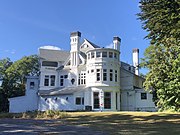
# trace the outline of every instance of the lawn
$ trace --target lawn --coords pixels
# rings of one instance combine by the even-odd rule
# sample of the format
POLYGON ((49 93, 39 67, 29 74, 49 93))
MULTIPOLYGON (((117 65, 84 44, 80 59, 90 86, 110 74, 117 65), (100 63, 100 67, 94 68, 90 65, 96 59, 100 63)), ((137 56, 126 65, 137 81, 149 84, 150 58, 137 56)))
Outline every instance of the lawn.
POLYGON ((15 114, 5 113, 1 113, 0 115, 0 119, 3 118, 9 118, 28 119, 32 119, 36 121, 36 119, 41 119, 46 121, 47 120, 54 119, 56 120, 52 120, 54 125, 53 126, 55 129, 60 126, 65 125, 72 125, 83 126, 88 127, 94 130, 101 131, 106 134, 115 135, 155 135, 180 135, 180 113, 171 113, 149 112, 69 112, 51 111, 48 111, 44 112, 32 112, 15 114))
POLYGON ((108 133, 114 135, 120 134, 121 135, 140 135, 138 134, 150 135, 154 134, 161 135, 180 135, 180 113, 163 113, 155 112, 157 113, 147 112, 76 112, 72 113, 68 113, 69 115, 67 119, 66 117, 65 124, 76 125, 86 126, 92 128, 96 130, 100 130, 106 133, 108 133))

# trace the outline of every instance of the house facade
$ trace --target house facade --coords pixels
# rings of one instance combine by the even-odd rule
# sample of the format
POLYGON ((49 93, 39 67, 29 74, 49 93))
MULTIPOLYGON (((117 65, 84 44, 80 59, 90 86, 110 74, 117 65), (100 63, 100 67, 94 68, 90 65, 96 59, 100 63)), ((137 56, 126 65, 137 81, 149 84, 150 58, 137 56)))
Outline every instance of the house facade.
POLYGON ((38 77, 27 77, 26 95, 21 97, 11 98, 9 99, 10 103, 10 112, 22 112, 36 110, 42 111, 49 110, 56 110, 75 111, 75 110, 104 111, 154 111, 155 107, 152 99, 152 95, 144 90, 143 87, 144 78, 140 77, 138 68, 139 62, 139 49, 133 49, 133 66, 120 61, 120 47, 121 39, 118 37, 114 37, 113 40, 114 48, 102 48, 86 39, 81 40, 81 32, 72 32, 70 36, 70 43, 71 49, 70 51, 66 51, 55 48, 48 49, 43 47, 39 48, 40 76, 38 77), (24 105, 18 106, 22 101, 24 105))

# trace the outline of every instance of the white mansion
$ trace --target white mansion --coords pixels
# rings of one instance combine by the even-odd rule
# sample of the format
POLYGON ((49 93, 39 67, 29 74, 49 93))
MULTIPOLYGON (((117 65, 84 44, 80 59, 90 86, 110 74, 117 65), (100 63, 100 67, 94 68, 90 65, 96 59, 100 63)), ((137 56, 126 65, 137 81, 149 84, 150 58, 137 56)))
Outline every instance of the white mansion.
POLYGON ((58 49, 39 48, 40 73, 41 71, 40 77, 33 77, 31 76, 27 77, 26 91, 26 95, 9 99, 10 103, 9 112, 21 112, 37 110, 41 111, 50 110, 60 110, 73 111, 77 110, 102 111, 155 111, 155 106, 152 100, 152 95, 143 89, 143 78, 139 76, 139 71, 138 67, 139 63, 139 49, 133 49, 133 66, 120 61, 120 47, 121 39, 118 37, 114 37, 113 40, 114 48, 101 48, 86 39, 81 42, 81 32, 72 32, 70 36, 70 44, 71 48, 70 52, 65 51, 58 49))

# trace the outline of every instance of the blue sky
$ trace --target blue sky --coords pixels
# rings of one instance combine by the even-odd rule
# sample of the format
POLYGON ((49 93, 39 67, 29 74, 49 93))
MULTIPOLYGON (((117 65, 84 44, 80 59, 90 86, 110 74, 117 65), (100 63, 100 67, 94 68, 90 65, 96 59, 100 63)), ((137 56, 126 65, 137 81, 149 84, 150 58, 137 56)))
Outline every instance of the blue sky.
MULTIPOLYGON (((139 6, 139 0, 0 0, 0 59, 8 57, 13 61, 20 59, 24 56, 28 56, 32 54, 37 54, 39 46, 50 45, 56 46, 65 50, 70 50, 70 32, 75 31, 80 31, 82 35, 82 39, 86 38, 92 42, 102 47, 106 47, 112 43, 113 36, 118 36, 122 39, 121 46, 121 60, 130 64, 132 63, 132 48, 140 48, 140 56, 142 59, 144 50, 148 47, 149 41, 143 38, 148 34, 141 28, 142 24, 137 18, 136 14, 140 12, 139 6)), ((142 72, 146 72, 143 69, 142 72)))

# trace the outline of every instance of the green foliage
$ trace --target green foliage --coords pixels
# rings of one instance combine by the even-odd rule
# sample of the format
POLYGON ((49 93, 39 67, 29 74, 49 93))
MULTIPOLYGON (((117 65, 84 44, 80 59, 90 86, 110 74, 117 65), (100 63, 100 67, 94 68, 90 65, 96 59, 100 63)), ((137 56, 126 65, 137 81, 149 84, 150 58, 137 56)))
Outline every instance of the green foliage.
POLYGON ((38 56, 36 55, 32 55, 27 57, 26 56, 19 60, 13 63, 14 62, 11 62, 9 58, 4 59, 0 60, 0 69, 1 67, 0 73, 0 77, 4 78, 3 79, 3 83, 1 88, 0 89, 0 112, 3 111, 8 111, 8 98, 12 97, 21 96, 25 94, 25 81, 26 81, 25 77, 29 75, 30 75, 34 76, 39 75, 39 71, 38 56))
POLYGON ((143 24, 143 28, 148 32, 149 32, 146 38, 150 39, 151 43, 149 47, 146 50, 144 54, 145 57, 142 60, 141 66, 148 68, 150 72, 146 76, 146 80, 144 84, 147 89, 153 89, 157 95, 157 104, 161 111, 168 110, 176 111, 180 111, 180 53, 180 14, 179 16, 180 10, 180 1, 176 0, 141 0, 140 4, 141 11, 138 15, 143 24))

